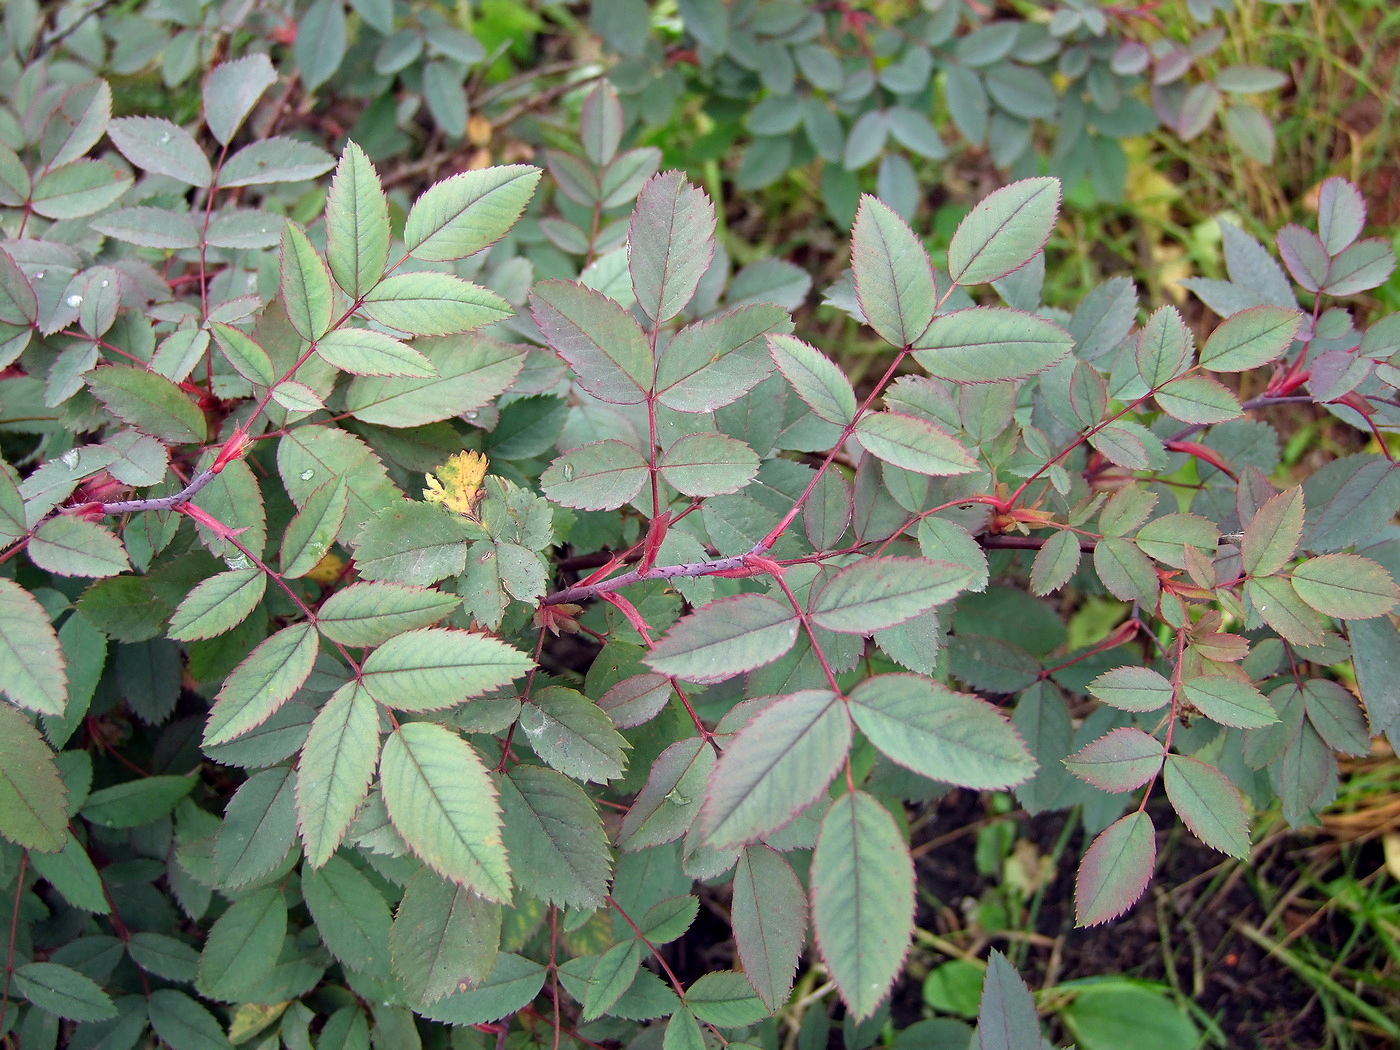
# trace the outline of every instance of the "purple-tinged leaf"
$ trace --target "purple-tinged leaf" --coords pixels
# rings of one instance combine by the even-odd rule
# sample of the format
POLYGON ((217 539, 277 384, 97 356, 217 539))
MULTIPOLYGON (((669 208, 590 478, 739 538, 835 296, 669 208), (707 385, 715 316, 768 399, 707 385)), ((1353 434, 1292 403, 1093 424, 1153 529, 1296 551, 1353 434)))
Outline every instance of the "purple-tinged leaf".
POLYGON ((1387 614, 1400 598, 1400 593, 1387 571, 1371 559, 1351 554, 1330 554, 1304 561, 1292 571, 1293 586, 1305 603, 1325 615, 1354 620, 1369 619, 1387 614))
POLYGON ((844 426, 855 420, 857 401, 853 388, 843 372, 820 351, 794 336, 779 334, 767 338, 769 352, 779 371, 802 400, 822 419, 844 426))
POLYGON ((915 341, 914 357, 931 376, 955 382, 997 382, 1023 379, 1046 370, 1065 358, 1072 346, 1072 337, 1060 326, 1032 314, 1003 308, 975 307, 938 315, 915 341))
POLYGON ((977 577, 967 567, 915 557, 869 557, 843 568, 814 589, 807 607, 814 623, 829 630, 865 635, 894 626, 952 599, 971 585, 977 577))
POLYGON ((750 845, 741 852, 734 876, 731 919, 736 946, 745 973, 754 990, 771 1012, 782 1005, 791 989, 797 961, 806 940, 808 921, 808 900, 802 885, 783 855, 764 845, 750 845))
POLYGON ((595 165, 603 167, 610 163, 616 154, 624 127, 624 117, 617 93, 607 80, 601 79, 585 98, 581 108, 579 123, 580 141, 586 157, 595 165))
POLYGON ((926 249, 904 220, 885 203, 863 194, 852 232, 852 266, 857 297, 869 324, 884 340, 897 347, 908 346, 925 331, 937 308, 938 296, 936 281, 926 249))
POLYGON ((606 296, 580 284, 547 280, 536 285, 530 295, 532 315, 547 343, 572 367, 576 381, 598 399, 616 404, 638 404, 644 402, 655 380, 655 364, 647 336, 628 311, 606 296))
POLYGON ((607 713, 619 729, 633 728, 646 723, 660 713, 672 695, 672 688, 668 677, 652 672, 633 674, 609 688, 597 702, 600 709, 607 713))
POLYGON ((1041 1050, 1043 1043, 1035 1003, 1029 989, 1011 964, 1001 952, 994 949, 990 952, 978 1012, 978 1050, 1041 1050))
POLYGON ((1094 840, 1082 859, 1076 880, 1076 924, 1081 927, 1099 925, 1123 914, 1140 898, 1151 878, 1156 855, 1155 829, 1147 812, 1136 811, 1113 823, 1094 840))
POLYGON ((1045 246, 1059 213, 1060 181, 1049 176, 1020 180, 996 191, 977 204, 959 225, 950 244, 948 255, 948 270, 954 282, 963 286, 994 282, 1020 268, 1045 246))
POLYGON ((637 494, 649 476, 650 465, 640 451, 632 445, 615 439, 608 439, 572 449, 554 460, 541 476, 541 487, 549 498, 563 505, 588 510, 609 510, 622 506, 637 494))
POLYGON ((1200 365, 1215 372, 1242 372, 1270 363, 1284 354, 1291 345, 1303 317, 1297 310, 1276 306, 1256 306, 1235 313, 1221 323, 1209 336, 1200 353, 1200 365))
POLYGON ((710 774, 700 818, 706 842, 720 848, 739 846, 762 839, 786 825, 825 790, 846 759, 851 741, 851 722, 844 705, 836 695, 826 690, 808 690, 775 698, 737 733, 710 774))
POLYGON ((1250 852, 1249 828, 1244 801, 1238 789, 1216 768, 1195 758, 1172 754, 1167 756, 1164 774, 1164 783, 1168 798, 1176 812, 1191 831, 1206 844, 1231 856, 1246 860, 1250 852))
POLYGON ((1036 764, 1015 729, 997 709, 975 695, 955 692, 929 678, 912 674, 883 674, 869 679, 851 691, 849 709, 858 727, 875 746, 891 760, 929 778, 975 789, 1004 789, 1024 782, 1035 772, 1036 764))
POLYGON ((1304 517, 1304 505, 1302 489, 1296 486, 1268 499, 1253 516, 1244 530, 1241 553, 1244 572, 1248 575, 1259 577, 1272 575, 1288 564, 1294 555, 1301 533, 1304 517))
POLYGON ((276 82, 277 75, 269 58, 265 54, 255 53, 234 61, 222 63, 213 69, 203 87, 205 121, 211 133, 220 144, 227 146, 244 120, 266 90, 276 82))
POLYGON ((1295 224, 1288 224, 1277 233, 1276 241, 1280 256, 1296 282, 1309 292, 1319 292, 1326 285, 1331 260, 1319 237, 1311 231, 1295 224))
POLYGON ((691 299, 713 256, 715 220, 713 205, 701 190, 689 184, 681 171, 671 171, 652 177, 641 189, 628 230, 628 265, 639 306, 653 323, 660 324, 677 315, 691 299))
POLYGON ((1164 753, 1163 744, 1144 732, 1132 727, 1120 727, 1087 744, 1064 761, 1065 766, 1077 776, 1102 790, 1115 793, 1133 790, 1151 781, 1162 767, 1164 753))
POLYGON ((1388 732, 1400 717, 1400 675, 1394 674, 1394 668, 1400 667, 1400 633, 1388 617, 1347 624, 1347 633, 1351 644, 1358 688, 1372 731, 1378 733, 1388 732))
POLYGON ((820 953, 851 1014, 859 1021, 873 1014, 899 973, 912 936, 914 912, 914 872, 906 841, 888 810, 865 792, 854 792, 838 798, 824 817, 812 860, 811 877, 813 923, 820 953))
POLYGON ((759 463, 757 454, 742 441, 719 433, 687 433, 667 448, 657 466, 663 479, 683 494, 694 497, 706 497, 737 492, 749 483, 757 474, 759 463))
POLYGON ((1324 180, 1319 190, 1318 207, 1318 230, 1322 244, 1328 255, 1336 257, 1356 240, 1363 230, 1366 216, 1366 207, 1364 199, 1358 189, 1344 178, 1334 176, 1324 180))
POLYGON ((771 662, 786 653, 795 641, 798 627, 797 617, 790 607, 764 595, 742 594, 710 602, 678 621, 653 648, 647 661, 656 671, 689 681, 708 683, 718 682, 771 662))
POLYGON ((977 464, 968 451, 952 436, 937 425, 921 417, 892 411, 883 411, 862 416, 854 429, 865 448, 878 459, 914 473, 938 477, 969 473, 977 470, 977 464))
POLYGON ((1268 699, 1248 682, 1227 675, 1211 674, 1184 679, 1180 686, 1183 697, 1208 718, 1222 725, 1246 729, 1258 728, 1278 722, 1278 718, 1268 699))
POLYGON ((1160 674, 1146 667, 1124 666, 1104 673, 1089 684, 1088 690, 1095 698, 1120 710, 1132 712, 1148 712, 1162 708, 1171 702, 1173 691, 1172 684, 1160 674))
POLYGON ((1141 470, 1149 468, 1154 458, 1159 458, 1163 448, 1162 441, 1140 424, 1122 421, 1105 426, 1088 436, 1093 448, 1114 464, 1132 470, 1141 470))
POLYGON ((1320 291, 1331 296, 1352 295, 1382 285, 1395 270, 1396 262, 1394 251, 1388 242, 1380 239, 1369 239, 1352 245, 1331 261, 1326 281, 1320 291))

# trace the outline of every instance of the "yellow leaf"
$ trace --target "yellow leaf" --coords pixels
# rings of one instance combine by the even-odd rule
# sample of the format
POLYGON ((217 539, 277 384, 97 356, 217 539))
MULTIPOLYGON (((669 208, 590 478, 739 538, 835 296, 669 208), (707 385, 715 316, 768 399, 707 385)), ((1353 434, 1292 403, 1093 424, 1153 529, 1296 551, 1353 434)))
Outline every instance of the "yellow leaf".
POLYGON ((485 455, 477 451, 464 451, 449 458, 448 462, 439 468, 436 476, 431 473, 425 475, 426 486, 423 494, 425 501, 440 503, 448 509, 475 520, 475 506, 481 495, 481 483, 485 476, 489 461, 485 455))

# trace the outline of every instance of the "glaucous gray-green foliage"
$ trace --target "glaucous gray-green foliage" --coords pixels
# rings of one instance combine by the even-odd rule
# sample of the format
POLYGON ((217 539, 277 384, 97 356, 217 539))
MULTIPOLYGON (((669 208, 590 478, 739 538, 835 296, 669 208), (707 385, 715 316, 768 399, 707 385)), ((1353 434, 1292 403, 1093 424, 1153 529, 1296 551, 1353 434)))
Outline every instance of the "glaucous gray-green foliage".
MULTIPOLYGON (((889 369, 860 394, 824 351, 796 335, 789 311, 807 295, 807 276, 781 260, 730 271, 707 196, 645 148, 626 150, 619 98, 601 84, 583 102, 579 152, 547 157, 558 191, 591 216, 563 246, 573 272, 536 280, 529 251, 555 216, 531 208, 542 172, 524 163, 458 173, 393 209, 374 165, 352 140, 336 157, 296 138, 248 138, 244 127, 279 77, 256 53, 216 67, 204 82, 200 123, 113 116, 110 85, 37 62, 16 78, 0 129, 0 690, 0 883, 16 914, 2 1026, 39 1045, 136 1046, 148 1030, 176 1050, 228 1045, 352 1046, 483 1045, 511 1032, 670 1047, 778 1045, 776 1025, 804 951, 830 975, 853 1020, 877 1016, 900 972, 915 921, 915 884, 904 812, 955 787, 1011 790, 1029 813, 1074 808, 1089 837, 1076 884, 1079 923, 1105 923, 1131 907, 1150 880, 1157 836, 1144 802, 1159 785, 1187 828, 1222 854, 1248 859, 1251 811, 1279 803, 1290 824, 1307 823, 1336 791, 1337 760, 1400 728, 1394 678, 1398 476, 1385 452, 1349 454, 1279 492, 1273 406, 1315 402, 1383 444, 1396 425, 1400 327, 1392 315, 1359 332, 1338 299, 1380 284, 1395 266, 1387 245, 1365 239, 1361 196, 1341 179, 1323 185, 1316 231, 1285 227, 1273 254, 1234 227, 1223 228, 1229 280, 1192 282, 1223 321, 1200 347, 1173 306, 1145 310, 1127 279, 1099 286, 1070 314, 1040 305, 1045 243, 1059 214, 1060 182, 1044 175, 1012 182, 975 206, 937 261, 893 207, 865 196, 852 226, 850 274, 825 294, 891 345, 889 369), (698 883, 728 887, 737 967, 681 982, 656 949, 686 934, 700 911, 698 883), (1120 601, 1121 622, 1088 648, 1067 651, 1064 599, 1087 593, 1120 601), (322 212, 303 226, 281 214, 332 169, 322 212), (1218 376, 1269 369, 1262 393, 1242 404, 1218 376), (1351 659, 1357 693, 1327 673, 1351 659)), ((1031 994, 1002 957, 992 957, 983 998, 981 1046, 1039 1047, 1031 994)))

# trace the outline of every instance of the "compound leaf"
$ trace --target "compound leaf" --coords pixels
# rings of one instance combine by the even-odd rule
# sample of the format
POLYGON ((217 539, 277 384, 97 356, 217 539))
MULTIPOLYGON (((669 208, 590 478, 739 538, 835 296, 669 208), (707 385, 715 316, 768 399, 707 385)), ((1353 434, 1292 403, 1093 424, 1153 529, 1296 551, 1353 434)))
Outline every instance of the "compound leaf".
POLYGON ((1172 754, 1167 756, 1164 774, 1164 783, 1168 798, 1177 813, 1196 836, 1209 846, 1240 859, 1247 859, 1250 852, 1249 828, 1244 801, 1238 789, 1217 769, 1195 758, 1172 754))

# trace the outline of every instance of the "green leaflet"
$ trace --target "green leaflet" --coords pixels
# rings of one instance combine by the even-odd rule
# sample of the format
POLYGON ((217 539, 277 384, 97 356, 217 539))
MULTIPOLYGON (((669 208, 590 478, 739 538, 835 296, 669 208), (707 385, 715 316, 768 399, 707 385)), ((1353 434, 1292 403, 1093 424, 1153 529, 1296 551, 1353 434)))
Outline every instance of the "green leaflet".
POLYGON ((196 986, 205 996, 237 1002, 256 986, 275 965, 280 954, 287 923, 287 907, 281 888, 270 886, 255 891, 235 902, 212 926, 200 957, 196 986))
POLYGON ((68 680, 59 640, 44 609, 26 590, 9 578, 0 577, 0 689, 13 703, 30 710, 49 715, 62 715, 67 697, 68 680))
POLYGON ((715 220, 713 205, 701 190, 688 184, 682 171, 669 171, 651 178, 640 191, 629 227, 629 270, 639 306, 655 325, 662 323, 679 313, 691 299, 713 256, 715 220))
POLYGON ((1045 371, 1066 357, 1073 343, 1070 334, 1052 323, 1034 315, 1004 308, 975 307, 938 315, 915 341, 914 357, 932 376, 956 382, 993 382, 1020 379, 1045 371))
POLYGON ((656 671, 691 681, 717 682, 775 660, 790 649, 796 637, 798 625, 793 611, 770 597, 746 594, 711 602, 676 623, 651 651, 648 662, 656 671))
POLYGON ((780 334, 768 337, 767 343, 770 355, 779 370, 801 399, 821 418, 844 426, 856 419, 857 401, 850 382, 837 366, 819 350, 791 335, 780 334))
POLYGON ((361 148, 348 140, 336 169, 327 198, 325 217, 327 241, 327 259, 334 281, 347 295, 357 299, 367 293, 381 278, 388 260, 390 233, 387 201, 374 168, 361 148))
POLYGON ((963 285, 989 283, 1003 277, 1024 265, 1045 245, 1059 212, 1060 186, 1058 178, 1041 177, 1021 180, 995 191, 978 203, 959 225, 949 246, 948 269, 954 282, 963 285))
POLYGON ((851 742, 851 721, 837 695, 825 690, 808 690, 773 699, 728 745, 710 775, 700 819, 706 841, 716 846, 736 846, 761 839, 783 827, 826 788, 845 759, 851 742))
POLYGON ((116 1010, 109 996, 90 978, 66 966, 50 962, 33 962, 14 969, 14 980, 17 990, 35 1006, 46 1012, 68 1020, 84 1022, 100 1021, 115 1016, 116 1010))
POLYGON ((496 241, 514 225, 532 196, 541 174, 540 169, 527 165, 508 165, 463 172, 436 183, 421 195, 411 208, 404 230, 405 245, 414 257, 429 261, 448 261, 467 257, 496 241))
POLYGON ((814 588, 807 607, 813 622, 827 630, 865 635, 894 626, 953 599, 976 580, 976 572, 963 566, 921 558, 897 557, 875 557, 864 559, 836 572, 814 588))
POLYGON ((892 816, 877 800, 861 791, 838 797, 823 820, 812 861, 812 919, 820 952, 848 1007, 857 1018, 869 1017, 886 995, 904 959, 913 929, 914 903, 914 871, 906 843, 892 816))
POLYGON ((442 628, 422 628, 394 635, 371 653, 364 663, 362 681, 369 694, 382 705, 409 711, 440 710, 507 684, 533 667, 531 659, 498 639, 461 630, 442 628))
POLYGON ((450 274, 425 271, 386 277, 362 295, 360 313, 388 327, 415 336, 444 336, 470 332, 507 317, 513 312, 509 304, 494 292, 450 274))
MULTIPOLYGON (((426 361, 428 367, 409 377, 369 374, 358 375, 351 383, 346 395, 346 410, 363 422, 398 428, 420 426, 449 418, 480 408, 503 392, 517 377, 525 361, 521 348, 482 336, 450 334, 464 329, 447 328, 442 332, 423 332, 443 337, 415 339, 413 347, 426 361)), ((392 327, 404 327, 378 317, 392 327)), ((412 279, 428 276, 414 273, 412 279)))
POLYGON ((346 860, 333 855, 321 868, 309 868, 303 871, 301 884, 302 892, 322 940, 337 959, 351 970, 384 979, 388 976, 390 933, 392 920, 388 904, 368 878, 346 860))
POLYGON ((280 556, 283 577, 293 579, 307 574, 320 562, 335 541, 343 523, 348 507, 349 495, 344 480, 332 479, 313 492, 288 525, 283 537, 280 556))
POLYGON ((693 497, 707 497, 735 492, 747 485, 756 475, 759 467, 759 458, 748 445, 737 439, 716 433, 687 433, 668 447, 658 464, 661 476, 679 491, 693 497))
POLYGON ((1121 915, 1141 896, 1150 880, 1156 853, 1155 831, 1147 812, 1136 811, 1118 820, 1096 838, 1084 855, 1077 876, 1075 893, 1077 924, 1081 926, 1099 925, 1121 915))
POLYGON ((674 335, 658 356, 655 385, 660 403, 682 412, 708 412, 732 403, 759 383, 771 370, 764 337, 789 331, 793 323, 784 308, 768 303, 757 303, 686 326, 674 335))
POLYGON ((214 873, 222 886, 231 888, 247 884, 274 870, 283 862, 291 848, 296 834, 295 789, 296 773, 290 767, 280 766, 257 772, 242 784, 228 805, 214 845, 214 873))
POLYGON ((886 341, 897 347, 910 345, 923 334, 932 320, 938 304, 937 285, 927 251, 902 218, 886 204, 868 195, 862 195, 852 232, 852 266, 857 297, 868 323, 886 341))
POLYGON ((858 728, 890 759, 932 779, 974 788, 1005 788, 1024 782, 1035 771, 1035 763, 1015 731, 1001 713, 975 695, 954 692, 929 678, 911 674, 891 674, 872 677, 851 691, 849 703, 851 716, 858 728))
POLYGON ((917 416, 891 411, 866 414, 857 423, 855 432, 869 452, 878 458, 895 466, 921 474, 936 476, 945 476, 969 473, 977 469, 977 465, 965 448, 953 437, 937 425, 917 416))
POLYGON ((597 399, 616 404, 640 404, 655 383, 655 364, 648 338, 634 318, 620 304, 581 284, 553 281, 537 283, 530 294, 531 314, 548 344, 572 367, 576 381, 597 399))
POLYGON ((1200 365, 1216 372, 1241 372, 1267 364, 1284 354, 1291 344, 1301 322, 1301 314, 1295 309, 1273 306, 1257 306, 1233 314, 1216 327, 1200 351, 1200 365))
POLYGON ((520 711, 519 724, 530 744, 544 761, 568 776, 602 783, 621 776, 624 768, 624 750, 628 748, 627 742, 613 727, 613 723, 595 703, 576 691, 549 685, 535 692, 520 711))
POLYGON ((769 1010, 776 1010, 786 999, 791 988, 798 959, 804 944, 808 918, 807 897, 796 875, 781 854, 764 845, 749 845, 742 851, 735 871, 731 919, 738 953, 750 983, 769 1010))
POLYGON ((302 751, 296 785, 296 808, 307 861, 313 868, 324 864, 339 845, 366 794, 379 752, 379 717, 377 705, 361 682, 350 682, 338 689, 317 715, 302 751))
POLYGON ((503 838, 521 889, 541 901, 582 908, 597 908, 603 904, 612 867, 610 848, 595 804, 577 783, 555 771, 536 766, 516 765, 497 779, 503 816, 503 838))
POLYGON ((1153 779, 1161 769, 1164 755, 1162 744, 1139 729, 1128 727, 1120 727, 1089 743, 1064 760, 1065 766, 1078 777, 1106 792, 1124 792, 1139 787, 1153 779))
POLYGON ((312 624, 302 623, 284 628, 260 643, 226 680, 210 711, 204 734, 204 743, 211 746, 231 740, 265 721, 303 684, 310 673, 318 650, 318 637, 312 624))
POLYGON ((382 507, 359 531, 353 541, 358 569, 364 579, 415 585, 427 585, 462 572, 467 560, 467 542, 479 534, 475 525, 463 517, 428 503, 401 502, 382 507))
POLYGON ((1174 809, 1196 836, 1207 844, 1237 858, 1247 859, 1250 851, 1248 822, 1243 798, 1238 789, 1217 769, 1195 758, 1174 754, 1166 756, 1164 775, 1165 789, 1174 809))
POLYGON ((195 586, 176 609, 171 618, 167 633, 170 638, 178 640, 194 640, 213 637, 232 629, 245 619, 262 599, 266 589, 267 577, 257 568, 247 568, 218 573, 195 586))
POLYGON ((1330 554, 1304 561, 1292 571, 1293 586, 1305 603, 1326 615, 1357 620, 1368 619, 1384 615, 1392 609, 1400 596, 1400 592, 1384 568, 1369 559, 1350 554, 1330 554))
POLYGON ((175 383, 152 372, 128 365, 110 365, 93 370, 85 375, 87 386, 114 416, 141 432, 170 444, 197 443, 206 440, 207 424, 201 411, 175 383))
POLYGON ((0 833, 9 840, 27 848, 49 853, 62 849, 68 837, 66 803, 67 791, 55 765, 53 753, 44 742, 28 717, 10 705, 0 705, 0 801, 0 833))
POLYGON ((376 946, 381 952, 386 943, 392 956, 394 970, 413 1003, 430 1004, 440 1001, 446 994, 479 985, 491 973, 497 961, 501 929, 501 906, 423 869, 410 879, 386 940, 381 938, 376 946))
POLYGON ((331 326, 333 301, 330 277, 325 265, 303 231, 289 221, 284 224, 281 247, 279 288, 288 317, 294 329, 305 339, 313 342, 321 337, 331 326))
POLYGON ((1153 391, 1179 376, 1188 367, 1194 351, 1194 340, 1179 313, 1174 307, 1164 306, 1153 312, 1138 334, 1134 348, 1134 355, 1138 373, 1148 388, 1153 391))
POLYGON ((511 898, 511 878, 506 854, 500 835, 500 814, 496 790, 475 750, 456 733, 434 723, 416 722, 403 724, 386 739, 380 762, 381 791, 394 827, 417 856, 437 873, 491 900, 502 901, 511 898))
POLYGON ((348 646, 363 647, 377 646, 406 631, 431 626, 448 615, 462 603, 459 597, 426 587, 387 582, 360 582, 336 591, 321 607, 317 616, 317 627, 327 638, 348 646))
POLYGON ((635 497, 649 476, 649 462, 633 444, 613 439, 608 439, 573 448, 553 461, 541 476, 541 486, 548 497, 566 506, 586 510, 610 510, 621 506, 635 497))
POLYGON ((423 378, 436 376, 433 365, 422 353, 405 343, 373 329, 349 327, 340 327, 328 333, 317 342, 317 354, 325 361, 343 371, 358 375, 423 378))

